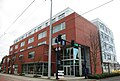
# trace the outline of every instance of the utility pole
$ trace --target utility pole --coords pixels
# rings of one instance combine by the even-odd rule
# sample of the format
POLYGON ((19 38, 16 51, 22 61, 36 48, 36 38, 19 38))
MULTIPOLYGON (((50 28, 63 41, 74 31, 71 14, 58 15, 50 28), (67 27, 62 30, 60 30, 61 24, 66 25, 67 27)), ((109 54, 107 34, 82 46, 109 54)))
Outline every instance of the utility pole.
POLYGON ((50 13, 50 22, 49 35, 49 48, 48 61, 48 79, 52 78, 51 77, 51 51, 52 41, 51 43, 52 39, 52 0, 51 0, 50 13))

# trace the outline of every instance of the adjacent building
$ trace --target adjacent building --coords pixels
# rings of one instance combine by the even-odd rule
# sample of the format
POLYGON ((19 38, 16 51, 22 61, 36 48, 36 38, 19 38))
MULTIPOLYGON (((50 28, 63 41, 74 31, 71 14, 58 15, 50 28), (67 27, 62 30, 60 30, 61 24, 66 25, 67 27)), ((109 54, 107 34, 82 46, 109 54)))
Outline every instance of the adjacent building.
MULTIPOLYGON (((69 8, 68 8, 64 10, 52 17, 52 45, 51 66, 52 64, 51 71, 52 76, 56 71, 56 47, 58 46, 62 49, 60 49, 60 54, 59 56, 61 61, 60 66, 61 67, 60 69, 64 70, 64 75, 67 76, 79 76, 84 75, 84 70, 86 66, 87 72, 87 73, 92 74, 94 74, 95 70, 94 66, 94 62, 96 62, 96 72, 97 74, 101 74, 104 70, 105 73, 105 69, 108 63, 109 66, 115 63, 116 61, 116 57, 114 53, 115 52, 112 34, 110 30, 110 35, 106 33, 102 30, 99 30, 95 25, 78 14, 71 9, 69 8), (90 36, 91 38, 90 33, 94 32, 94 37, 96 34, 97 39, 99 39, 99 32, 100 34, 100 41, 96 41, 99 46, 97 46, 98 51, 96 55, 96 60, 93 59, 94 54, 90 52, 93 51, 91 44, 90 45, 91 40, 92 40, 93 43, 95 41, 93 39, 88 39, 90 36), (63 39, 68 41, 65 46, 59 45, 56 44, 55 41, 56 37, 60 34, 61 34, 63 39), (106 42, 105 41, 105 46, 102 46, 103 40, 101 37, 101 33, 102 31, 105 35, 110 37, 109 42, 106 42), (78 48, 72 47, 70 43, 72 39, 73 40, 80 46, 78 48), (106 45, 109 50, 110 50, 110 54, 107 53, 104 57, 103 50, 104 52, 103 47, 105 48, 106 45), (107 43, 111 42, 113 42, 109 44, 109 48, 107 43), (101 55, 102 53, 102 57, 101 55)), ((4 57, 2 63, 2 70, 6 73, 19 74, 24 73, 25 75, 30 74, 48 75, 48 59, 49 31, 49 26, 50 24, 49 19, 35 27, 21 36, 14 40, 14 44, 10 46, 9 55, 4 57)), ((106 41, 109 38, 105 38, 106 41)))
POLYGON ((97 18, 98 19, 96 19, 92 21, 94 25, 95 24, 98 28, 99 30, 100 44, 101 42, 100 46, 101 44, 101 50, 102 64, 103 72, 111 72, 112 70, 116 70, 116 66, 117 62, 116 54, 114 41, 113 32, 107 27, 108 26, 104 24, 101 20, 97 18))

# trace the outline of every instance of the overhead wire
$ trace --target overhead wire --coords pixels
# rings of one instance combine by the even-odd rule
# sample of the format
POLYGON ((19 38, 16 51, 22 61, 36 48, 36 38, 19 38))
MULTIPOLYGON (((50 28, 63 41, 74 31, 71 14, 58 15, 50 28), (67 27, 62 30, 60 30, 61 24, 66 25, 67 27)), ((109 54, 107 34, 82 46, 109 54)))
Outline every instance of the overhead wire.
POLYGON ((94 8, 87 11, 81 14, 82 15, 86 14, 99 8, 115 0, 111 0, 107 2, 94 8))
POLYGON ((0 38, 3 37, 6 33, 7 35, 6 31, 10 29, 15 22, 22 16, 25 12, 35 1, 36 0, 33 0, 22 12, 11 24, 0 37, 0 38))
MULTIPOLYGON (((7 29, 7 30, 20 18, 24 13, 35 1, 36 0, 34 0, 28 5, 27 9, 26 7, 25 9, 13 22, 7 29)), ((81 15, 84 15, 88 13, 97 9, 115 0, 111 0, 98 6, 83 13, 81 15)), ((66 21, 70 21, 80 16, 80 15, 79 15, 74 18, 66 21)), ((8 33, 4 32, 4 34, 0 36, 1 39, 5 34, 6 34, 8 33)), ((45 1, 46 1, 47 0, 45 0, 45 1)))
MULTIPOLYGON (((36 7, 32 12, 32 13, 31 13, 28 15, 27 14, 27 18, 26 18, 22 20, 20 24, 21 24, 26 20, 27 20, 28 17, 30 17, 31 15, 32 14, 35 12, 36 9, 37 11, 37 8, 43 5, 46 0, 45 0, 40 4, 36 6, 36 7)), ((17 28, 12 31, 8 33, 11 34, 11 33, 16 31, 17 28)))

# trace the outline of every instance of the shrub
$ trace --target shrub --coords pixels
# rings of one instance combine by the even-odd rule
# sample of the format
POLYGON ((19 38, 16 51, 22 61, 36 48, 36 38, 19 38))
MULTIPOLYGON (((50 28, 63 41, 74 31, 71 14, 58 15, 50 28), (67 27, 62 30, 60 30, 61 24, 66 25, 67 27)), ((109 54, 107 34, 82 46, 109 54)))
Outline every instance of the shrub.
POLYGON ((104 73, 102 74, 90 75, 87 77, 90 79, 99 79, 111 77, 116 76, 120 76, 120 73, 104 73))

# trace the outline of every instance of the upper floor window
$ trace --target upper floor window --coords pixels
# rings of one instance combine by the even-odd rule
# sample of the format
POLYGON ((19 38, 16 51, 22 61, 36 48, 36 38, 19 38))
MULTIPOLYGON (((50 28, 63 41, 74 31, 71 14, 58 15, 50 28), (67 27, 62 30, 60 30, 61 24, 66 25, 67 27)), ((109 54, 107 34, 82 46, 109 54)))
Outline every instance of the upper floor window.
POLYGON ((20 54, 19 56, 19 60, 22 60, 23 58, 23 54, 20 54))
POLYGON ((116 61, 116 57, 114 55, 113 60, 116 61))
POLYGON ((19 48, 18 47, 18 45, 15 45, 15 49, 19 48))
POLYGON ((40 39, 46 37, 47 33, 47 31, 45 31, 43 32, 38 35, 38 39, 40 39))
POLYGON ((7 58, 7 62, 9 62, 9 60, 11 59, 7 58))
POLYGON ((33 46, 29 46, 27 49, 33 48, 33 46))
POLYGON ((25 41, 23 42, 21 42, 20 47, 23 47, 25 45, 25 41))
POLYGON ((38 30, 34 29, 34 33, 38 30))
POLYGON ((20 49, 20 52, 24 51, 24 49, 20 49))
POLYGON ((103 31, 104 30, 104 26, 106 26, 100 22, 100 27, 103 31))
POLYGON ((56 18, 53 18, 52 21, 53 24, 56 20, 56 18))
POLYGON ((109 60, 111 60, 111 55, 109 53, 107 56, 108 61, 109 60))
POLYGON ((62 13, 62 14, 58 16, 58 18, 59 20, 65 17, 65 13, 62 13))
POLYGON ((53 28, 53 33, 55 33, 64 29, 65 29, 65 22, 61 23, 58 25, 54 27, 53 28))
POLYGON ((28 44, 34 42, 34 37, 30 38, 28 40, 28 44))
POLYGON ((45 26, 48 26, 48 22, 47 23, 46 21, 45 26))
POLYGON ((3 62, 4 64, 6 59, 4 57, 3 62))
POLYGON ((16 56, 13 56, 12 61, 13 62, 15 62, 16 58, 16 56))
POLYGON ((28 54, 28 58, 34 58, 35 52, 33 51, 34 52, 29 52, 28 54))
POLYGON ((13 51, 13 47, 12 48, 11 46, 10 51, 13 51))
POLYGON ((46 41, 45 41, 38 43, 38 46, 44 44, 46 44, 46 41))
POLYGON ((41 28, 41 26, 36 29, 38 30, 42 29, 41 28))

